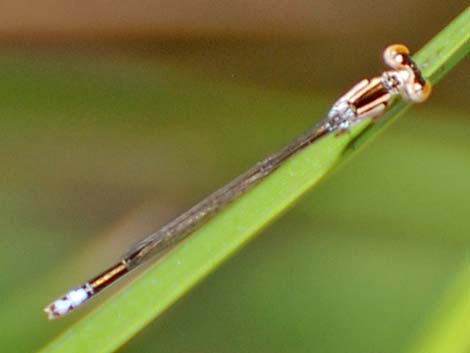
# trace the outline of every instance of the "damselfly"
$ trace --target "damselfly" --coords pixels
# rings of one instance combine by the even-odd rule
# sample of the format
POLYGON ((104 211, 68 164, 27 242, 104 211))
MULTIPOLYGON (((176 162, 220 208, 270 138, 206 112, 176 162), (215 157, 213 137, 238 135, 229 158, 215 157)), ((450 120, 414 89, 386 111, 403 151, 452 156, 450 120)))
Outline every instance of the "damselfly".
POLYGON ((334 104, 325 118, 278 152, 269 156, 230 183, 218 190, 154 233, 149 235, 132 247, 116 264, 79 287, 71 290, 64 296, 56 300, 44 309, 50 319, 60 317, 70 312, 150 258, 158 255, 186 237, 243 194, 249 189, 267 177, 293 155, 328 134, 342 134, 359 122, 369 119, 375 120, 382 115, 397 96, 409 102, 422 102, 429 96, 431 89, 430 83, 424 79, 405 46, 396 44, 386 48, 383 55, 385 63, 393 70, 386 71, 377 77, 362 80, 346 93, 334 104))

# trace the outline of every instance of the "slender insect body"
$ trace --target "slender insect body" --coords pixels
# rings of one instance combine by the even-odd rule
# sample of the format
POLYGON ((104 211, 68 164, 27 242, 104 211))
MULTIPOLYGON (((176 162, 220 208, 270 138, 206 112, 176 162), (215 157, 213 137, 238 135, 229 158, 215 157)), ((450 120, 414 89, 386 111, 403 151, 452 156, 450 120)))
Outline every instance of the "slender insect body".
POLYGON ((347 131, 356 124, 367 119, 375 120, 383 114, 395 98, 400 97, 409 102, 422 102, 429 96, 431 89, 430 83, 423 78, 418 68, 409 55, 409 51, 404 45, 396 44, 386 48, 384 52, 384 62, 393 69, 386 71, 380 76, 360 81, 334 103, 326 118, 282 149, 263 160, 243 174, 209 196, 156 232, 149 235, 135 246, 116 264, 80 287, 70 291, 64 296, 56 300, 44 309, 51 320, 67 314, 144 262, 152 256, 160 254, 174 244, 184 239, 195 230, 207 222, 217 213, 276 170, 290 157, 329 133, 341 134, 347 131))

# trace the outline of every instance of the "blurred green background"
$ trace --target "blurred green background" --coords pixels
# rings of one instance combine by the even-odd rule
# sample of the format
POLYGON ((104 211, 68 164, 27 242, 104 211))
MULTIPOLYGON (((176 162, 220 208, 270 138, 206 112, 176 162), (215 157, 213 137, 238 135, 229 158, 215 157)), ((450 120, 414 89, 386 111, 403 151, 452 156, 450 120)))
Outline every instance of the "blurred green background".
MULTIPOLYGON (((437 1, 313 2, 276 0, 272 2, 140 1, 124 4, 64 1, 36 4, 23 0, 4 6, 0 12, 0 219, 2 234, 0 241, 0 351, 5 352, 30 352, 39 348, 111 295, 122 283, 67 318, 49 323, 41 309, 49 301, 106 267, 129 246, 300 133, 322 117, 336 97, 361 78, 382 71, 381 51, 388 43, 403 42, 417 50, 468 5, 463 1, 446 4, 437 1)), ((469 237, 470 113, 470 60, 464 60, 435 90, 427 105, 414 107, 373 144, 320 185, 287 214, 125 346, 121 352, 327 352, 390 353, 405 352, 432 313, 468 255, 469 237)))

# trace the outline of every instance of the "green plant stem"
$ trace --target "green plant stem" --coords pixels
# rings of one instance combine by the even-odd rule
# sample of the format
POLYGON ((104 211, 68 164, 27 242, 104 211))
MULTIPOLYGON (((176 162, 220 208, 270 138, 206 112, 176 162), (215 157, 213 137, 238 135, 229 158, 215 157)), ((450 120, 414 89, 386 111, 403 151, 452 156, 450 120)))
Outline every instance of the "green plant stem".
MULTIPOLYGON (((89 315, 74 325, 43 349, 42 353, 61 352, 111 352, 118 348, 154 319, 223 261, 248 241, 262 228, 272 221, 315 185, 334 167, 358 147, 369 141, 400 113, 406 108, 405 104, 399 102, 374 126, 368 120, 352 128, 351 134, 344 134, 338 137, 332 135, 326 136, 292 157, 281 167, 197 231, 188 239, 176 247, 157 263, 89 315)), ((467 9, 451 23, 419 52, 414 58, 423 72, 434 84, 470 51, 470 10, 467 9)))

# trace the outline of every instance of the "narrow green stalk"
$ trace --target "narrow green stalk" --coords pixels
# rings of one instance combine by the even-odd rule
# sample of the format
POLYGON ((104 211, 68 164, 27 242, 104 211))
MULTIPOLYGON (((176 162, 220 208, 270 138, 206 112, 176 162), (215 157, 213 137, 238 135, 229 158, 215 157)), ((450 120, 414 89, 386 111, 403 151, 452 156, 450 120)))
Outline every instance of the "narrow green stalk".
MULTIPOLYGON (((373 125, 366 121, 354 127, 350 134, 344 134, 338 137, 326 136, 292 157, 281 167, 201 228, 138 278, 96 310, 73 326, 43 349, 42 353, 59 352, 110 352, 117 349, 182 296, 192 287, 249 240, 262 228, 272 221, 315 185, 333 168, 360 145, 371 140, 379 132, 394 118, 407 107, 399 102, 377 124, 373 125)), ((415 60, 424 73, 434 84, 470 51, 470 10, 466 9, 462 14, 451 23, 416 55, 415 60)))

